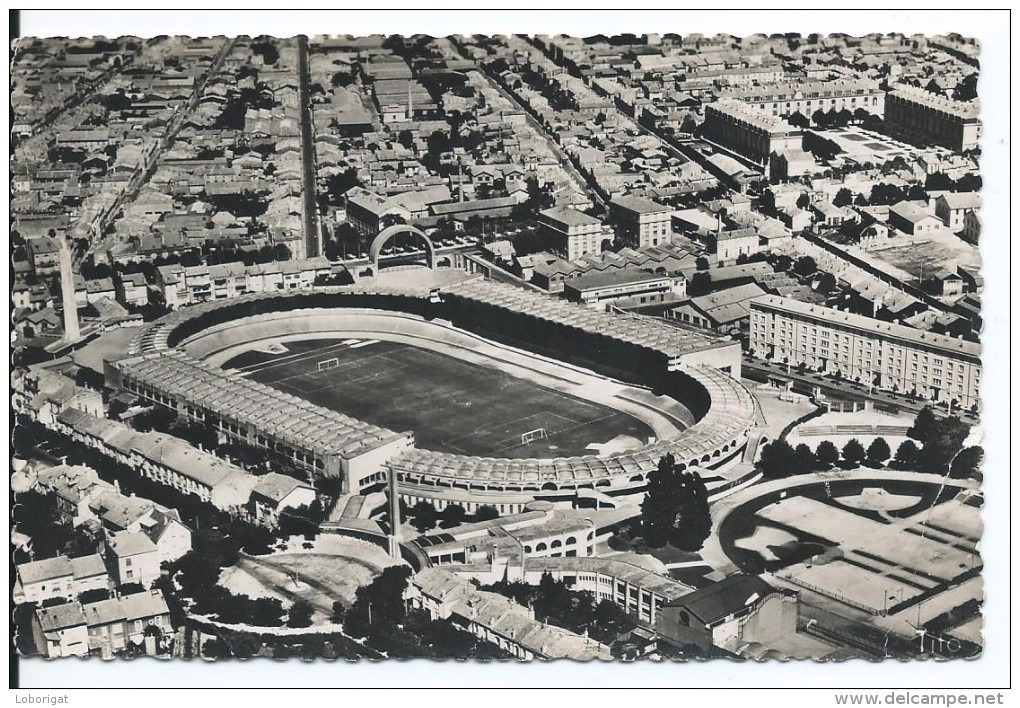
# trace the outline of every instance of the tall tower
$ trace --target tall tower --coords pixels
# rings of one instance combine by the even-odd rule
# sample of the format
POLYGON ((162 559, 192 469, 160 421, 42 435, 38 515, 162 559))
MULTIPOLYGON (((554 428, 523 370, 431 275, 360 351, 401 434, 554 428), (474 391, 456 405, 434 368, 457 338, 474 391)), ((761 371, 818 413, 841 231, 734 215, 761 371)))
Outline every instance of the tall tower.
POLYGON ((391 468, 388 473, 388 477, 390 514, 389 554, 396 559, 401 559, 399 541, 400 543, 400 526, 401 525, 399 495, 397 489, 397 474, 395 470, 391 468))
POLYGON ((413 121, 413 110, 412 87, 412 82, 409 78, 408 82, 407 109, 407 113, 406 117, 408 121, 413 121))
POLYGON ((60 282, 63 311, 64 327, 64 341, 69 342, 77 341, 80 337, 79 321, 74 293, 74 286, 71 254, 67 239, 62 237, 59 240, 59 260, 60 282))

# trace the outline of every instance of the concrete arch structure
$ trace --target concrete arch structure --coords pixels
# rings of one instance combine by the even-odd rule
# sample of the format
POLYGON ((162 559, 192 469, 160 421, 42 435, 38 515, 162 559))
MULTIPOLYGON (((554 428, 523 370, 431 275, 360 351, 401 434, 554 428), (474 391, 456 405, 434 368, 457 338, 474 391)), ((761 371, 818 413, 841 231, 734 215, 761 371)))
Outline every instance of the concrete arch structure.
POLYGON ((418 228, 407 224, 395 224, 382 230, 375 238, 370 245, 369 254, 370 261, 376 273, 380 268, 381 249, 396 236, 402 233, 410 233, 419 237, 425 243, 426 262, 429 268, 435 268, 436 255, 434 247, 428 236, 418 228))

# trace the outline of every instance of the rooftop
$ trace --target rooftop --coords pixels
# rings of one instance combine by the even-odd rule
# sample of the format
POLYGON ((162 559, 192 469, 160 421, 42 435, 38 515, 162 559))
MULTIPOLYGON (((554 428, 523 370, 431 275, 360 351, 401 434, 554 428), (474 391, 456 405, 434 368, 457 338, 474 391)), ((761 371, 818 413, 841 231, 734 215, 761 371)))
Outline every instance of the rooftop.
POLYGON ((876 337, 887 337, 902 340, 912 344, 952 354, 959 354, 974 358, 980 358, 981 352, 980 344, 920 330, 910 327, 887 322, 840 310, 804 303, 799 301, 772 295, 767 295, 752 301, 752 309, 768 309, 777 311, 862 330, 876 337))
POLYGON ((741 101, 730 99, 721 99, 707 106, 707 107, 770 133, 798 132, 797 128, 781 117, 751 107, 741 101))
POLYGON ((709 625, 723 619, 759 599, 775 592, 774 588, 758 576, 734 575, 723 580, 706 586, 669 603, 668 606, 683 607, 705 624, 709 625))
POLYGON ((669 212, 674 211, 669 207, 645 198, 633 195, 629 195, 614 198, 610 203, 629 211, 641 214, 669 212))
POLYGON ((472 280, 446 288, 443 292, 467 299, 483 302, 498 308, 525 313, 535 318, 577 328, 593 335, 599 335, 657 351, 672 359, 694 352, 728 344, 729 340, 714 336, 673 327, 660 321, 635 315, 617 314, 595 311, 581 305, 511 285, 487 280, 472 280))
POLYGON ((112 554, 119 557, 124 557, 138 555, 146 553, 157 553, 158 549, 151 539, 143 533, 137 532, 120 531, 112 534, 107 543, 112 554))
POLYGON ((161 591, 156 590, 138 593, 87 604, 82 607, 86 623, 91 627, 109 624, 120 621, 131 621, 169 614, 168 607, 161 591))
POLYGON ((979 106, 977 102, 960 102, 930 92, 922 88, 904 84, 897 84, 890 90, 889 95, 917 104, 929 107, 968 121, 977 121, 979 116, 979 106))
POLYGON ((602 271, 593 271, 565 282, 565 288, 582 292, 616 286, 663 281, 669 282, 673 280, 668 275, 651 272, 633 267, 602 271))
POLYGON ((564 224, 569 227, 574 226, 585 226, 600 225, 601 221, 594 217, 572 208, 568 207, 554 207, 539 212, 539 215, 547 220, 558 222, 564 224))
MULTIPOLYGON (((177 350, 167 351, 119 361, 114 364, 123 374, 154 390, 163 392, 202 407, 224 417, 275 435, 286 434, 291 441, 319 454, 338 454, 350 457, 381 446, 408 433, 397 433, 315 405, 299 398, 251 380, 235 372, 228 372, 196 360, 177 350)), ((175 449, 179 456, 204 454, 186 445, 187 449, 175 449)))
POLYGON ((691 298, 692 303, 719 324, 725 324, 737 321, 748 317, 750 312, 750 300, 766 294, 764 290, 756 284, 752 282, 707 295, 691 298))
POLYGON ((902 201, 890 207, 890 212, 913 223, 916 223, 927 218, 935 218, 934 215, 919 205, 909 201, 902 201))
POLYGON ((312 487, 292 477, 276 473, 269 473, 259 477, 259 482, 253 489, 253 493, 257 493, 277 503, 283 500, 290 494, 297 489, 302 488, 311 490, 312 487))
POLYGON ((72 627, 82 626, 86 624, 86 621, 82 606, 78 601, 37 609, 36 614, 43 632, 53 632, 72 627))

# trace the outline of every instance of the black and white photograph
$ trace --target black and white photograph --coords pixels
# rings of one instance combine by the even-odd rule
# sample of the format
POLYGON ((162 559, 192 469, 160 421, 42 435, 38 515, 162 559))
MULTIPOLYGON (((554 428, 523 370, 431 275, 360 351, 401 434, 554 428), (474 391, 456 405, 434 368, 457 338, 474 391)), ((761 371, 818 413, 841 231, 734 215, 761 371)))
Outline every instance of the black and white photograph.
POLYGON ((20 657, 55 667, 89 657, 91 666, 143 659, 230 665, 242 660, 377 662, 406 659, 454 659, 514 666, 556 660, 617 664, 705 662, 981 660, 986 617, 984 489, 985 463, 982 246, 1008 247, 1008 231, 983 230, 983 45, 965 33, 700 33, 680 22, 637 33, 377 33, 192 35, 19 37, 10 42, 12 641, 20 657))

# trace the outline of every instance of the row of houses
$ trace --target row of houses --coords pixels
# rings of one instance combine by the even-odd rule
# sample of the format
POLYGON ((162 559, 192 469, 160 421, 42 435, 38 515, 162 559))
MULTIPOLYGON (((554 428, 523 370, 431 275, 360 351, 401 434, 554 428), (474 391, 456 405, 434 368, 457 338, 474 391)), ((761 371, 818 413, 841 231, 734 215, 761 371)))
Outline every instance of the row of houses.
POLYGON ((116 652, 126 649, 130 645, 144 647, 147 654, 155 654, 158 648, 164 651, 173 632, 168 605, 161 591, 152 590, 84 604, 76 601, 40 608, 35 611, 31 624, 33 639, 38 653, 45 658, 57 658, 75 656, 82 657, 94 654, 109 658, 116 652))
POLYGON ((335 268, 324 256, 311 258, 247 265, 240 263, 226 263, 215 265, 182 266, 178 264, 157 267, 155 287, 162 294, 165 305, 172 310, 183 306, 213 300, 232 298, 245 293, 287 291, 312 287, 318 278, 328 277, 334 274, 335 268))
POLYGON ((271 525, 276 523, 282 510, 311 504, 316 496, 310 485, 291 477, 273 472, 257 476, 212 454, 194 447, 179 438, 157 432, 139 433, 125 424, 88 414, 69 406, 58 414, 53 426, 59 432, 135 470, 143 476, 157 483, 191 495, 222 510, 249 515, 259 522, 271 525))

